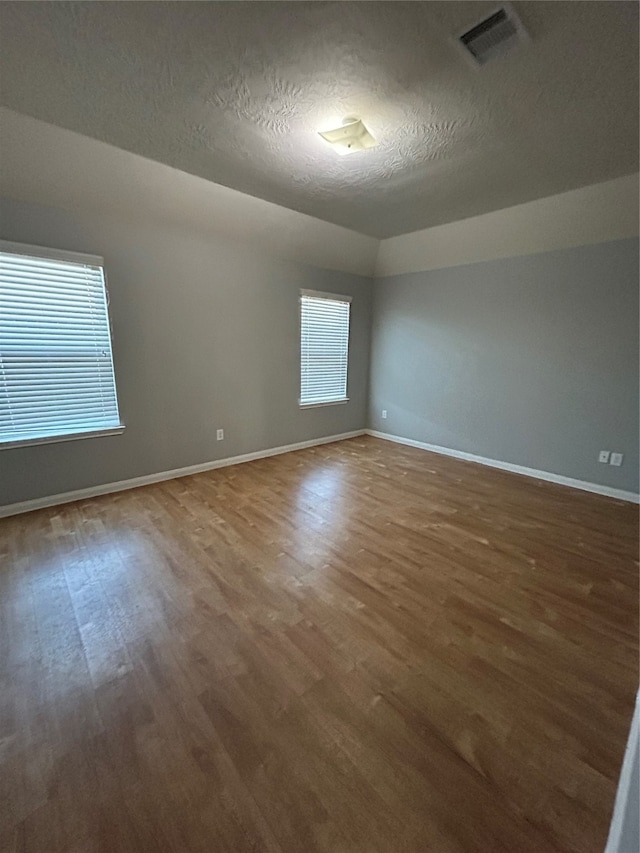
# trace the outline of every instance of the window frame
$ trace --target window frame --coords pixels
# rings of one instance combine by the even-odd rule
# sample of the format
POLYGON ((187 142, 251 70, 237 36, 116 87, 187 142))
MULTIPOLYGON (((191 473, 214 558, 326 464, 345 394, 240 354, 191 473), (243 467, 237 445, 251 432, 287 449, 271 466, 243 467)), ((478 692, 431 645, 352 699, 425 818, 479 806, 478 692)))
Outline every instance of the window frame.
POLYGON ((351 296, 308 289, 300 289, 298 302, 299 352, 298 358, 299 374, 299 388, 298 405, 300 409, 309 409, 327 406, 344 405, 350 401, 348 393, 350 353, 351 347, 351 307, 353 300, 351 296), (302 309, 303 297, 308 297, 349 304, 349 319, 347 341, 347 357, 345 391, 345 397, 340 399, 314 402, 302 402, 302 387, 302 309))
POLYGON ((109 293, 105 266, 103 257, 82 253, 3 240, 0 240, 0 253, 26 256, 46 260, 80 264, 100 267, 102 271, 103 291, 113 379, 116 407, 119 423, 112 426, 93 429, 79 429, 73 432, 53 433, 51 435, 11 439, 0 439, 0 451, 51 443, 57 443, 122 434, 125 429, 119 406, 113 349, 113 337, 111 317, 109 306, 109 293))

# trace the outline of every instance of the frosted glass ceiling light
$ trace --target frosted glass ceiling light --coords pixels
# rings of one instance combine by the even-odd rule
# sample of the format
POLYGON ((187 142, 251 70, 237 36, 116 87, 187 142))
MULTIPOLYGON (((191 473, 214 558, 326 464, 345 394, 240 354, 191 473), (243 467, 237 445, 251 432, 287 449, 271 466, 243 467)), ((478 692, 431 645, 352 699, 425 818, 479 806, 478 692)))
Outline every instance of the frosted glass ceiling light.
POLYGON ((340 127, 325 131, 319 131, 319 135, 332 146, 338 154, 343 155, 371 148, 376 145, 376 140, 369 132, 364 124, 360 119, 350 118, 346 118, 340 127))

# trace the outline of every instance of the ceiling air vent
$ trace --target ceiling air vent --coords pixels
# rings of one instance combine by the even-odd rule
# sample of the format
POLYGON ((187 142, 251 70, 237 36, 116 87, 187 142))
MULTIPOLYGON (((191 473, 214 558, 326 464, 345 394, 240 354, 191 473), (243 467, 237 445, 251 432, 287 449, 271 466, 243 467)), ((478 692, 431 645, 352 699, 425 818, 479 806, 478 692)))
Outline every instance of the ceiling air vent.
POLYGON ((483 65, 502 56, 517 45, 528 40, 528 35, 521 22, 513 9, 509 4, 505 4, 479 23, 458 37, 458 41, 467 56, 477 65, 483 65))

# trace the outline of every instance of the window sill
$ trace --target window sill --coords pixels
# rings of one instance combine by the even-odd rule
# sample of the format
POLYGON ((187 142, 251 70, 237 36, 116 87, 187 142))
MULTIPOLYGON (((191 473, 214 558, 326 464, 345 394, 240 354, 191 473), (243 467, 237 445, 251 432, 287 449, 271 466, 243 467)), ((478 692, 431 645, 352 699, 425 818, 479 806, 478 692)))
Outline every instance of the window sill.
POLYGON ((327 406, 340 405, 345 404, 349 402, 349 397, 343 399, 314 403, 305 403, 299 402, 299 407, 303 409, 322 407, 327 406))
POLYGON ((32 446, 41 444, 56 443, 97 437, 101 437, 122 434, 125 429, 125 425, 121 425, 114 427, 74 433, 66 433, 52 436, 27 438, 16 440, 0 441, 0 450, 32 446))

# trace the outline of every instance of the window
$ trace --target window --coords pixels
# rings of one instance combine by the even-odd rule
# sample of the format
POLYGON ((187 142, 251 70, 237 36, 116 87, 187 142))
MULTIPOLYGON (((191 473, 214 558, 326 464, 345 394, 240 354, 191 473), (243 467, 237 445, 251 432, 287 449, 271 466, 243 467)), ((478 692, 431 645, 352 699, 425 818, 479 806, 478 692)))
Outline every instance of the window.
POLYGON ((8 243, 0 240, 0 448, 122 431, 117 404, 103 263, 101 258, 8 243))
POLYGON ((300 406, 309 406, 343 402, 347 401, 347 380, 350 308, 351 298, 303 290, 300 299, 301 337, 301 379, 300 406))

